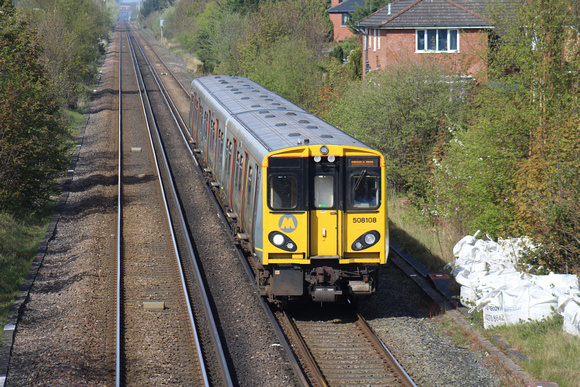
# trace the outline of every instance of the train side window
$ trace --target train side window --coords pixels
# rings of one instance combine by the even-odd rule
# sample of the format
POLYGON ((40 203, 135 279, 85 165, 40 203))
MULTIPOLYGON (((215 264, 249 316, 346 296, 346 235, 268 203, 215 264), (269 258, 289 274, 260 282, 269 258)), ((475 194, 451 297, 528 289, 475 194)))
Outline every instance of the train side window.
POLYGON ((334 207, 334 176, 330 175, 318 175, 314 177, 314 204, 315 208, 321 208, 328 209, 334 207))
POLYGON ((271 209, 276 210, 288 210, 297 209, 298 205, 298 181, 297 176, 288 174, 270 174, 268 177, 268 204, 271 209))

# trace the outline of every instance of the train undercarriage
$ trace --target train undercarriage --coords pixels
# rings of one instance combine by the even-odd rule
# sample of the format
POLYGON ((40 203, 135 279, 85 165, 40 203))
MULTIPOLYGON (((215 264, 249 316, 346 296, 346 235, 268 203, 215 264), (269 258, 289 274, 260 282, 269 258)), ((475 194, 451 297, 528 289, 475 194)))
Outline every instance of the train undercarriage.
POLYGON ((258 269, 258 283, 261 295, 266 296, 272 301, 281 300, 289 300, 301 298, 309 298, 315 302, 339 302, 350 298, 371 295, 376 291, 378 282, 378 265, 366 264, 349 264, 341 265, 325 262, 320 264, 300 265, 272 265, 258 269))

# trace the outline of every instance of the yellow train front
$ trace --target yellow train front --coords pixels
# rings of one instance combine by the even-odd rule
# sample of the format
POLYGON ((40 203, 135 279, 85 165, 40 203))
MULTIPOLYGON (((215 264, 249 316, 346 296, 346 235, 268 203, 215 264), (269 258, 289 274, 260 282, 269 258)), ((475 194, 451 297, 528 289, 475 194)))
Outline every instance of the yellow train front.
POLYGON ((334 302, 348 297, 370 295, 377 290, 379 267, 386 263, 389 239, 388 234, 384 160, 381 154, 336 128, 252 81, 241 77, 212 76, 195 79, 192 85, 192 109, 190 119, 194 141, 201 150, 203 163, 220 186, 228 209, 236 214, 241 230, 252 246, 252 257, 261 294, 273 300, 308 297, 317 302, 334 302))

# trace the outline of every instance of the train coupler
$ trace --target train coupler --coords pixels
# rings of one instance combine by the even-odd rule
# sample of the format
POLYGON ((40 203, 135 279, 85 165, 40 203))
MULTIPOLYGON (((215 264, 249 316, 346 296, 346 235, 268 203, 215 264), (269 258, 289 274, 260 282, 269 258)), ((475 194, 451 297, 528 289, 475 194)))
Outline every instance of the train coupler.
POLYGON ((314 302, 336 302, 337 296, 341 296, 343 294, 342 290, 338 290, 334 287, 324 286, 314 286, 311 292, 311 297, 314 302))

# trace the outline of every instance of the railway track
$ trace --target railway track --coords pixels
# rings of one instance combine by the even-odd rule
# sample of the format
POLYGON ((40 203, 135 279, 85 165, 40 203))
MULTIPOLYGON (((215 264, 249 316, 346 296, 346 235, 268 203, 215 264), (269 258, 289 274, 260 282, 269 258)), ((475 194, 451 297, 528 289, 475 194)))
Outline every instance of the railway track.
POLYGON ((128 29, 122 39, 119 72, 119 112, 119 175, 118 266, 116 340, 116 385, 181 383, 195 385, 232 385, 207 296, 200 278, 186 279, 182 264, 195 265, 195 257, 187 233, 157 129, 157 121, 162 114, 155 96, 161 94, 153 82, 146 82, 153 78, 150 64, 131 33, 128 29), (194 313, 190 297, 195 298, 197 307, 194 313), (205 339, 198 333, 198 326, 203 326, 205 339))
POLYGON ((276 313, 279 320, 290 339, 295 350, 299 355, 303 367, 312 386, 415 386, 414 382, 397 361, 382 341, 372 330, 361 315, 351 310, 307 306, 299 309, 291 308, 287 311, 280 311, 276 313))

